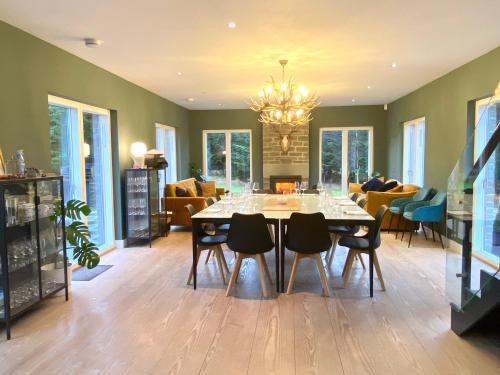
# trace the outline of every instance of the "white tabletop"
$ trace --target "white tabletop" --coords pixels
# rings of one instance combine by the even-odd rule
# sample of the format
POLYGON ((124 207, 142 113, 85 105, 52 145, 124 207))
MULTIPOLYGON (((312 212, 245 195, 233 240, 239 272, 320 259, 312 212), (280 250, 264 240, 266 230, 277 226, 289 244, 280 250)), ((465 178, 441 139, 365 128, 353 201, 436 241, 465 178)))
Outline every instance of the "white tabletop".
POLYGON ((199 212, 192 217, 196 219, 230 219, 235 212, 246 214, 261 213, 268 219, 288 219, 293 212, 309 213, 322 212, 327 220, 364 221, 373 221, 374 218, 358 206, 347 197, 337 197, 313 195, 277 195, 273 194, 263 195, 244 195, 228 198, 224 198, 211 206, 199 212), (298 207, 298 210, 264 210, 264 207, 268 207, 272 202, 276 203, 276 200, 294 200, 298 207))

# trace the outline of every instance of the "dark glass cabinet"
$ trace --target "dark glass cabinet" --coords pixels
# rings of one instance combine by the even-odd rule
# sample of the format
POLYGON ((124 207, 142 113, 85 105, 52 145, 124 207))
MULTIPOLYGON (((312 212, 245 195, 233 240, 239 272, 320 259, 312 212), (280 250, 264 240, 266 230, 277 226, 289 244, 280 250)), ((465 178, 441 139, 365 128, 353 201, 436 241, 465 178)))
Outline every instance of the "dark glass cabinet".
POLYGON ((64 219, 54 221, 50 219, 56 205, 61 205, 64 200, 62 177, 49 177, 45 178, 0 180, 0 291, 0 322, 5 323, 8 340, 10 337, 10 329, 12 320, 43 299, 65 289, 66 301, 68 298, 67 265, 64 219))
POLYGON ((161 235, 161 224, 160 215, 162 214, 159 209, 160 198, 159 177, 158 170, 154 169, 125 169, 126 191, 126 197, 125 201, 126 207, 126 220, 127 244, 132 244, 139 241, 148 240, 150 248, 152 240, 161 235))

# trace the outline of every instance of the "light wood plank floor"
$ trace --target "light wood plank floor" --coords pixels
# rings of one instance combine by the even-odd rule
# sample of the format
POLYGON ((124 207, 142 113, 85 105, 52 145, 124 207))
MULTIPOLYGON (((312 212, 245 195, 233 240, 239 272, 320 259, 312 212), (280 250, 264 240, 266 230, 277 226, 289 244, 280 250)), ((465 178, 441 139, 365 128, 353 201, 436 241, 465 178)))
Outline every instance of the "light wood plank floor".
MULTIPOLYGON (((500 342, 477 337, 459 338, 449 330, 449 307, 444 296, 445 253, 437 245, 418 236, 409 250, 391 235, 383 234, 383 244, 378 253, 387 291, 379 291, 376 279, 374 299, 368 298, 368 276, 357 260, 347 289, 343 289, 340 274, 347 252, 340 247, 328 274, 331 298, 321 298, 321 284, 313 261, 302 261, 299 265, 294 294, 262 298, 256 265, 250 260, 245 261, 232 297, 226 298, 213 260, 199 266, 199 288, 196 292, 185 284, 190 266, 191 241, 189 232, 174 232, 168 237, 156 241, 153 248, 131 248, 113 251, 102 259, 102 264, 113 264, 112 268, 90 282, 73 282, 71 300, 66 303, 62 297, 53 298, 13 324, 12 341, 5 341, 4 331, 0 331, 0 374, 484 374, 500 374, 500 342)), ((274 278, 274 257, 268 253, 267 260, 274 278)), ((233 260, 232 251, 225 253, 231 267, 233 260)), ((289 274, 291 254, 286 260, 289 274)))

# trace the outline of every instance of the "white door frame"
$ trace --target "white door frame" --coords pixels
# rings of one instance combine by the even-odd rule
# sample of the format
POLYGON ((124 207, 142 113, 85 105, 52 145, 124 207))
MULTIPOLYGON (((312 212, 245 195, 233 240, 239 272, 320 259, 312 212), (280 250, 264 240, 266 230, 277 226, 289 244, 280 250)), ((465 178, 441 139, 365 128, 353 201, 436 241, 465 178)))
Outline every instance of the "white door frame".
POLYGON ((155 124, 155 148, 156 146, 156 129, 159 128, 168 130, 174 132, 174 141, 175 139, 174 146, 175 148, 173 158, 174 156, 174 161, 170 160, 169 163, 174 165, 175 167, 175 180, 177 180, 179 174, 179 170, 177 160, 178 147, 177 136, 177 128, 173 126, 167 125, 157 122, 155 124))

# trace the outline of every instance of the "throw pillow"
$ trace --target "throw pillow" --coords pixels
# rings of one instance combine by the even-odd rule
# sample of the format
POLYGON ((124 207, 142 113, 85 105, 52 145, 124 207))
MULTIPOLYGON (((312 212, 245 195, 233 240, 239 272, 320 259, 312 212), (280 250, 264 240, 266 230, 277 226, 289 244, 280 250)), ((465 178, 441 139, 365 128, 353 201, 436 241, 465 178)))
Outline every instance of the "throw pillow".
POLYGON ((390 180, 388 181, 376 191, 382 192, 385 192, 394 188, 398 186, 398 182, 395 180, 390 180))
POLYGON ((215 182, 213 181, 209 181, 211 182, 201 183, 200 183, 202 191, 202 194, 200 194, 204 197, 214 197, 216 194, 215 182))
POLYGON ((187 191, 188 190, 177 186, 175 190, 177 198, 178 197, 187 197, 189 196, 187 191))
POLYGON ((202 183, 202 182, 196 180, 195 183, 196 190, 197 194, 197 196, 203 196, 202 183))
POLYGON ((195 197, 197 196, 195 192, 192 188, 188 188, 186 189, 187 193, 187 196, 190 197, 195 197))
POLYGON ((366 193, 366 192, 371 191, 378 191, 383 185, 384 187, 384 183, 377 178, 375 177, 365 183, 361 186, 361 190, 366 193))

